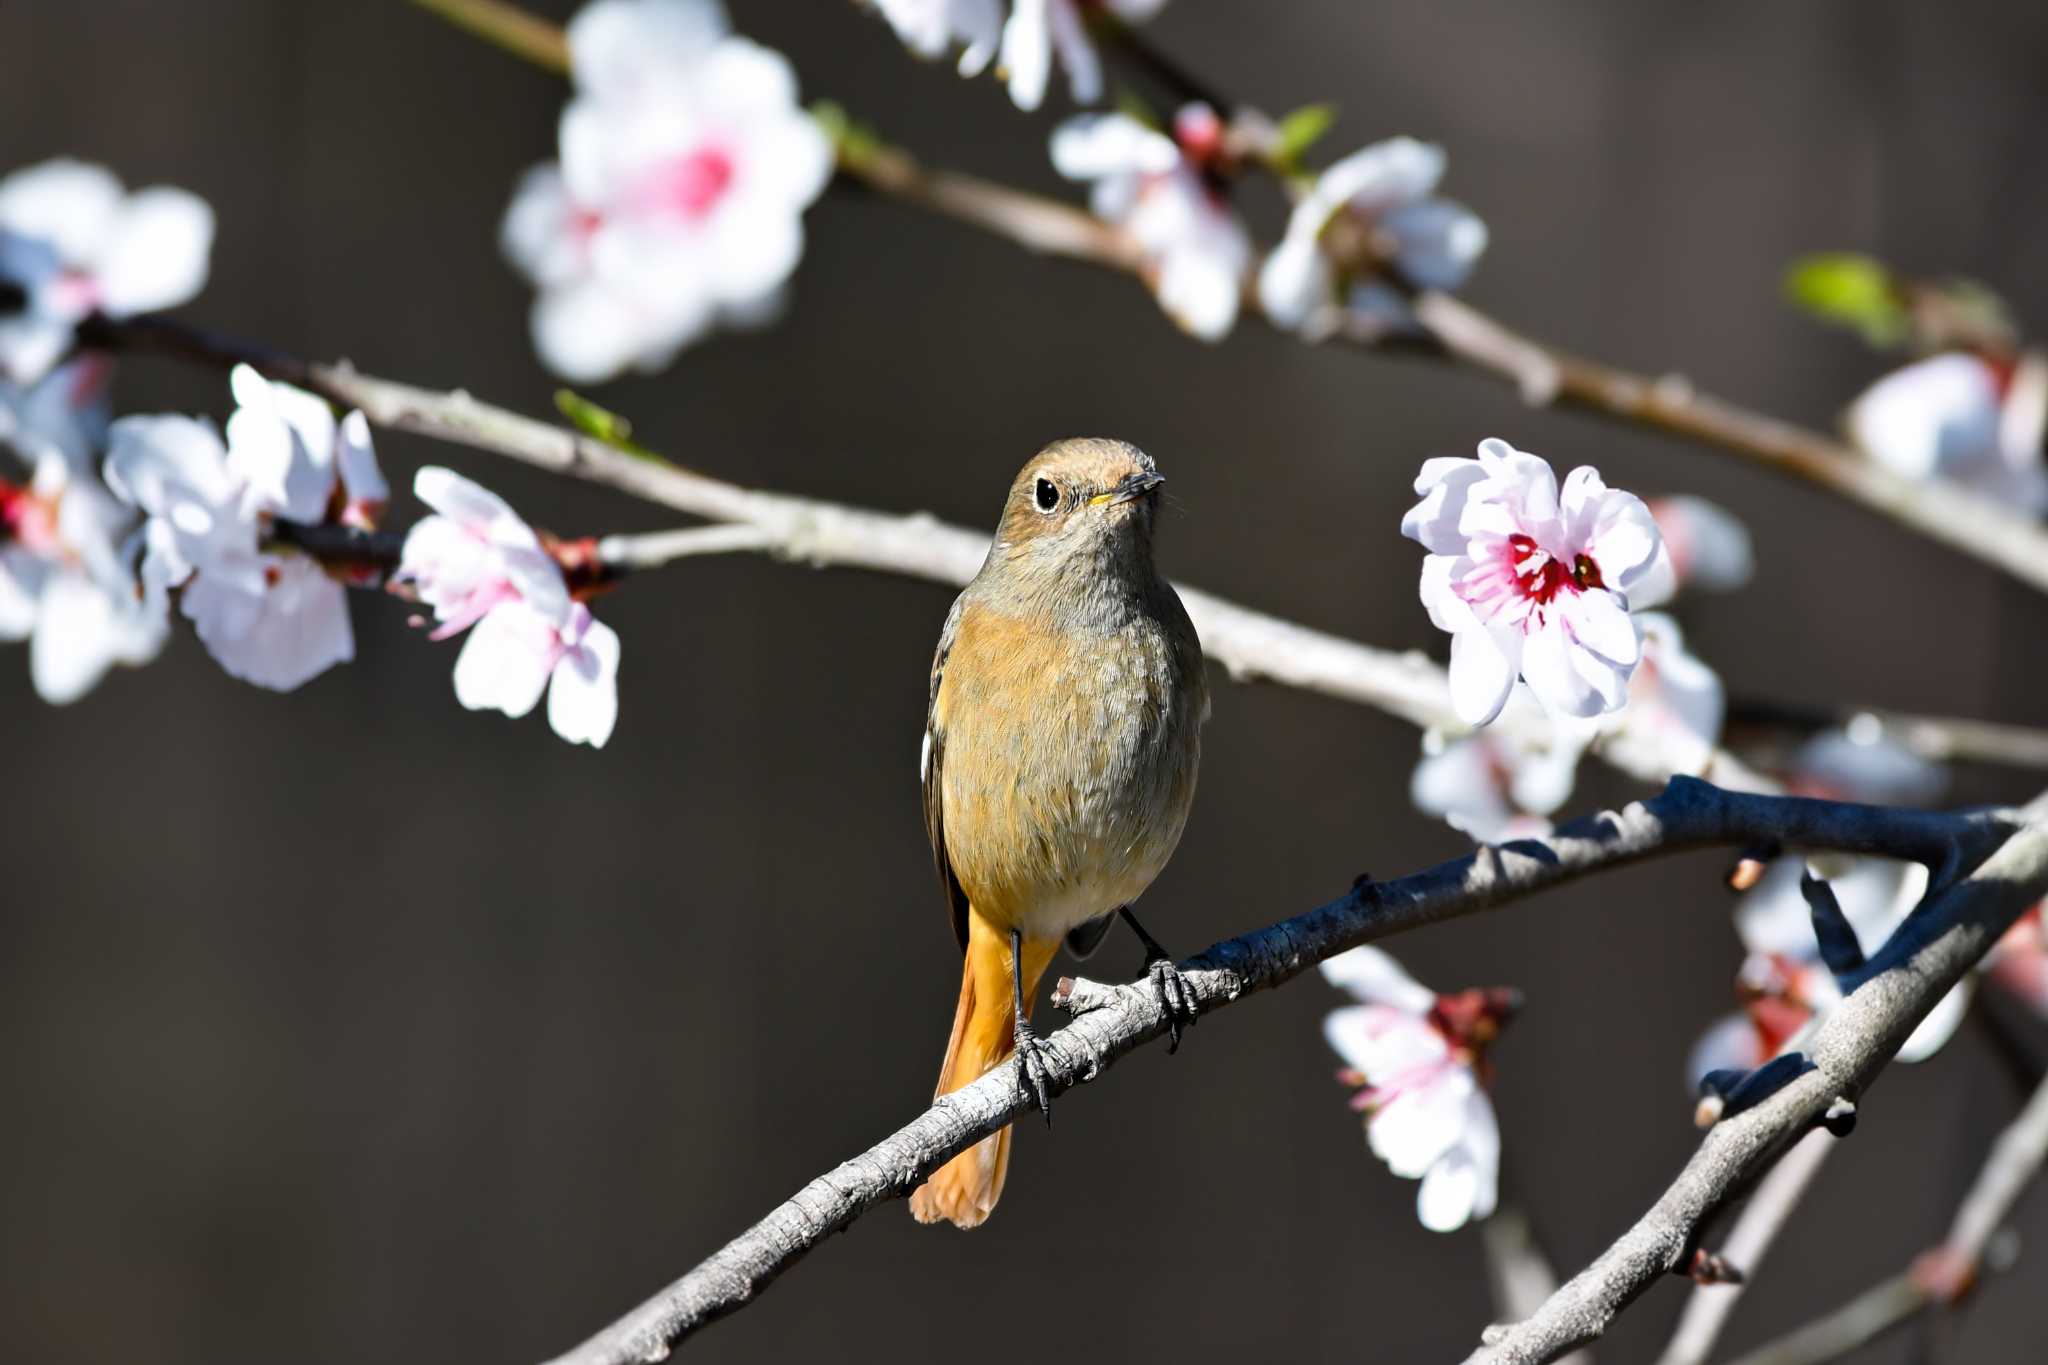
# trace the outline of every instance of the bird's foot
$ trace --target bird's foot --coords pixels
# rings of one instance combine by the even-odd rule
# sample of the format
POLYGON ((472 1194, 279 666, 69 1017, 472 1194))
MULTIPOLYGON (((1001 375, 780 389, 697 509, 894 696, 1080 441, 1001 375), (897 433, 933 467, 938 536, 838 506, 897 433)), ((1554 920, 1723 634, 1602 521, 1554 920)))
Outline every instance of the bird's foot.
POLYGON ((1018 1060, 1020 1085, 1027 1098, 1031 1099, 1042 1113, 1047 1127, 1052 1124, 1051 1072, 1046 1043, 1032 1030, 1028 1023, 1019 1020, 1016 1027, 1015 1049, 1018 1060))
POLYGON ((1170 1055, 1178 1050, 1183 1026, 1191 1026, 1199 1018, 1193 988, 1172 960, 1161 955, 1150 959, 1145 963, 1145 970, 1168 1021, 1170 1055))

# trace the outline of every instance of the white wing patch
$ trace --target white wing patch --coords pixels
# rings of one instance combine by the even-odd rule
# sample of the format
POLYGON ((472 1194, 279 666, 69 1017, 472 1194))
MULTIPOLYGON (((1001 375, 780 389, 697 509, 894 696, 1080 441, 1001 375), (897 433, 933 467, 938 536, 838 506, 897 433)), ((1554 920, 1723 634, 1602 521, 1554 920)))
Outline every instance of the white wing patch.
POLYGON ((924 733, 922 739, 919 765, 921 781, 929 782, 930 777, 930 769, 932 746, 932 736, 928 727, 924 733))

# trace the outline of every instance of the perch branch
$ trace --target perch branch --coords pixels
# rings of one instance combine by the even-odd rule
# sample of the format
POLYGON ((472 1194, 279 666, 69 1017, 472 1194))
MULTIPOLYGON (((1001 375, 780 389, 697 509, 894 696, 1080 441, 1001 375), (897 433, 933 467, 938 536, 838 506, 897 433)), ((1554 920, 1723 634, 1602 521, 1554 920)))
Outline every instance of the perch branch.
POLYGON ((1917 1023, 2048 887, 2048 801, 2038 801, 2023 814, 2020 828, 1963 880, 1952 875, 1961 864, 1935 871, 1928 895, 1867 965, 1860 984, 1822 1020, 1805 1053, 1809 1066, 1752 1107, 1723 1119, 1708 1133, 1686 1168, 1653 1207, 1594 1263, 1562 1287, 1539 1311, 1519 1323, 1489 1329, 1467 1365, 1529 1365, 1549 1361, 1600 1336, 1618 1313, 1659 1279, 1687 1263, 1707 1218, 1758 1180, 1792 1143, 1813 1129, 1841 1101, 1857 1102, 1917 1023))
MULTIPOLYGON (((2020 912, 2023 889, 2036 899, 2048 885, 2048 817, 2000 812, 1941 814, 1725 791, 1694 779, 1674 778, 1658 797, 1575 821, 1549 837, 1487 847, 1427 871, 1383 884, 1361 878, 1348 893, 1317 909, 1217 945, 1180 964, 1199 1014, 1217 1011, 1251 993, 1280 985, 1339 952, 1395 933, 1502 905, 1588 874, 1684 850, 1777 840, 1789 846, 1877 854, 1924 862, 1943 892, 1924 908, 1925 939, 1836 1010, 1842 1022, 1822 1039, 1834 1048, 1847 1029, 1866 1029, 1873 1072, 1939 996, 1927 983, 1962 972, 2020 912)), ((553 1365, 624 1365, 662 1360, 686 1335, 751 1303, 778 1276, 822 1241, 886 1200, 906 1196, 943 1161, 1029 1112, 1014 1060, 937 1101, 904 1128, 816 1179, 697 1267, 553 1365)), ((1150 985, 1062 980, 1053 998, 1075 1018, 1045 1038, 1050 1090, 1055 1096, 1098 1077, 1119 1057, 1164 1035, 1169 1021, 1150 985)), ((1748 1113, 1725 1121, 1719 1131, 1739 1136, 1761 1153, 1768 1141, 1786 1142, 1809 1125, 1804 1078, 1786 1089, 1800 1107, 1767 1102, 1752 1114, 1781 1116, 1784 1130, 1761 1127, 1748 1113)))
POLYGON ((2018 1199, 2038 1176, 2048 1156, 2048 1079, 2043 1080, 2023 1109, 1999 1136, 1972 1186, 1959 1205, 1947 1237, 1905 1271, 1875 1285, 1835 1311, 1741 1358, 1739 1365, 1816 1365, 1840 1358, 1928 1308, 1956 1302, 1971 1291, 1984 1271, 1998 1269, 2017 1249, 1999 1247, 1999 1234, 2018 1199))

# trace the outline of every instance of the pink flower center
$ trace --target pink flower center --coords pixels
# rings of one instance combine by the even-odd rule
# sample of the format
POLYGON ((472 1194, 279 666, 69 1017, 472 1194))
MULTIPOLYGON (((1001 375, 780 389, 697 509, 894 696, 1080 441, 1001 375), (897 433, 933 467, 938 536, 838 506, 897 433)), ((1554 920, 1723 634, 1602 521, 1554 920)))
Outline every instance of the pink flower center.
POLYGON ((1587 554, 1579 553, 1568 568, 1560 559, 1539 547, 1532 537, 1518 533, 1507 538, 1505 556, 1520 595, 1540 605, 1548 605, 1562 590, 1574 592, 1604 588, 1604 581, 1597 563, 1587 554))
POLYGON ((97 281, 88 273, 75 269, 66 269, 53 279, 48 287, 50 306, 63 315, 83 318, 99 307, 100 289, 97 281))
POLYGON ((0 481, 0 534, 10 535, 26 549, 47 558, 58 558, 62 552, 57 533, 57 508, 54 501, 39 497, 30 490, 0 481))
POLYGON ((638 197, 641 204, 651 211, 671 214, 695 222, 707 217, 727 194, 737 174, 736 162, 726 148, 715 143, 707 143, 692 151, 672 159, 657 168, 642 185, 638 197))
POLYGON ((509 579, 497 578, 480 584, 458 602, 449 604, 447 617, 443 624, 430 633, 429 639, 439 642, 453 637, 474 624, 496 606, 519 598, 519 591, 509 579))

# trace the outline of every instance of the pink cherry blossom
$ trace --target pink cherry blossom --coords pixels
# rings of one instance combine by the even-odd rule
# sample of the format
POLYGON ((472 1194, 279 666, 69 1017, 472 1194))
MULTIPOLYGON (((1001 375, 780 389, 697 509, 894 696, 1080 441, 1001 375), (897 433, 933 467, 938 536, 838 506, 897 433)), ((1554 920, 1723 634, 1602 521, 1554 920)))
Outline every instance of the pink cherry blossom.
POLYGON ((1486 1087, 1484 1052, 1515 1005, 1512 991, 1471 991, 1441 997, 1415 981, 1385 952, 1369 946, 1350 950, 1322 963, 1322 975, 1361 1003, 1332 1012, 1324 1022, 1325 1039, 1347 1064, 1339 1079, 1359 1088, 1352 1106, 1368 1115, 1366 1129, 1369 1147, 1399 1177, 1422 1180, 1417 1202, 1419 1220, 1433 1231, 1450 1231, 1492 1213, 1497 1200, 1500 1135, 1486 1087))
POLYGON ((1249 234, 1222 192, 1210 181, 1207 171, 1221 151, 1221 126, 1215 112, 1197 103, 1181 109, 1171 138, 1122 113, 1081 115, 1067 121, 1052 135, 1051 154, 1055 167, 1068 179, 1093 181, 1092 206, 1098 216, 1126 227, 1145 254, 1148 274, 1162 308, 1187 332, 1208 342, 1222 339, 1234 326, 1253 250, 1249 234))
MULTIPOLYGON (((1712 1024, 1688 1060, 1688 1081, 1694 1084, 1710 1070, 1751 1069, 1785 1050, 1796 1049, 1817 1022, 1843 998, 1838 984, 1820 957, 1809 906, 1800 888, 1802 873, 1826 879, 1865 954, 1875 953, 1911 912, 1927 888, 1926 868, 1882 858, 1832 855, 1810 859, 1780 858, 1738 902, 1734 923, 1747 954, 1736 981, 1743 1009, 1712 1024)), ((1935 1054, 1953 1034, 1968 1008, 1973 984, 1967 978, 1939 1002, 1899 1049, 1899 1061, 1917 1062, 1935 1054)))
POLYGON ((1442 149, 1404 136, 1376 143, 1329 166, 1294 207, 1284 238, 1263 263, 1258 283, 1261 306, 1274 325, 1316 336, 1337 328, 1347 313, 1390 328, 1411 325, 1410 310, 1401 295, 1356 261, 1332 259, 1331 226, 1341 215, 1355 231, 1343 234, 1348 240, 1386 240, 1393 249, 1391 264, 1411 285, 1448 291, 1462 285, 1487 245, 1486 224, 1461 205, 1433 196, 1446 167, 1442 149))
POLYGON ((0 375, 24 383, 39 379, 70 349, 76 324, 95 312, 118 317, 176 306, 196 295, 205 282, 214 229, 213 213, 204 201, 185 191, 160 187, 125 194, 118 179, 102 167, 60 158, 0 178, 0 280, 26 295, 25 307, 0 317, 0 375))
POLYGON ((595 383, 630 368, 656 370, 718 323, 744 325, 771 317, 803 250, 802 212, 823 189, 834 159, 829 140, 797 102, 795 75, 783 56, 730 33, 716 0, 594 0, 571 21, 568 35, 577 94, 561 116, 559 163, 537 167, 520 185, 502 228, 503 249, 540 290, 532 315, 533 338, 545 364, 567 379, 595 383))
POLYGON ((469 630, 453 674, 457 700, 469 710, 498 710, 516 719, 528 715, 546 692, 550 726, 566 741, 603 747, 616 725, 620 643, 617 635, 571 595, 563 572, 531 527, 495 494, 445 468, 425 467, 415 476, 415 494, 435 512, 408 532, 396 581, 409 584, 441 624, 431 637, 439 641, 469 630))
POLYGON ((1878 380, 1849 408, 1844 421, 1851 439, 1875 461, 1908 478, 1947 478, 2031 513, 2048 512, 2048 466, 2044 466, 2043 433, 2048 421, 2048 357, 2032 353, 2013 366, 1998 366, 1971 353, 1951 352, 1916 361, 1878 380))
POLYGON ((239 405, 229 421, 226 441, 209 422, 174 415, 123 418, 112 425, 105 473, 113 492, 144 513, 142 579, 145 592, 158 601, 173 591, 208 651, 230 675, 271 690, 293 690, 332 666, 355 657, 345 588, 314 559, 267 543, 275 521, 314 525, 340 519, 368 527, 388 497, 362 413, 351 413, 337 423, 322 399, 263 377, 244 365, 230 379, 239 405))
POLYGON ((2041 1017, 2048 1018, 2048 927, 2044 927, 2044 905, 2036 905, 2024 913, 2006 933, 1985 960, 1984 971, 1990 979, 2041 1017))
POLYGON ((1560 492, 1550 465, 1499 440, 1481 442, 1476 459, 1439 458, 1426 461, 1414 487, 1423 499, 1403 517, 1402 532, 1426 547, 1420 594, 1434 624, 1452 634, 1450 681, 1454 709, 1467 724, 1486 725, 1499 715, 1518 675, 1552 714, 1585 718, 1615 711, 1627 703, 1627 684, 1640 656, 1640 630, 1629 614, 1628 594, 1655 557, 1660 540, 1645 504, 1630 493, 1608 489, 1591 466, 1573 469, 1560 492))
MULTIPOLYGON (((33 477, 24 488, 0 479, 0 641, 29 640, 30 680, 40 698, 53 704, 69 704, 91 690, 114 665, 140 666, 157 656, 167 636, 166 612, 141 594, 131 553, 122 546, 135 515, 110 497, 89 467, 76 468, 57 452, 45 451, 35 462, 33 477)), ((60 369, 43 383, 68 383, 69 376, 60 369)))

